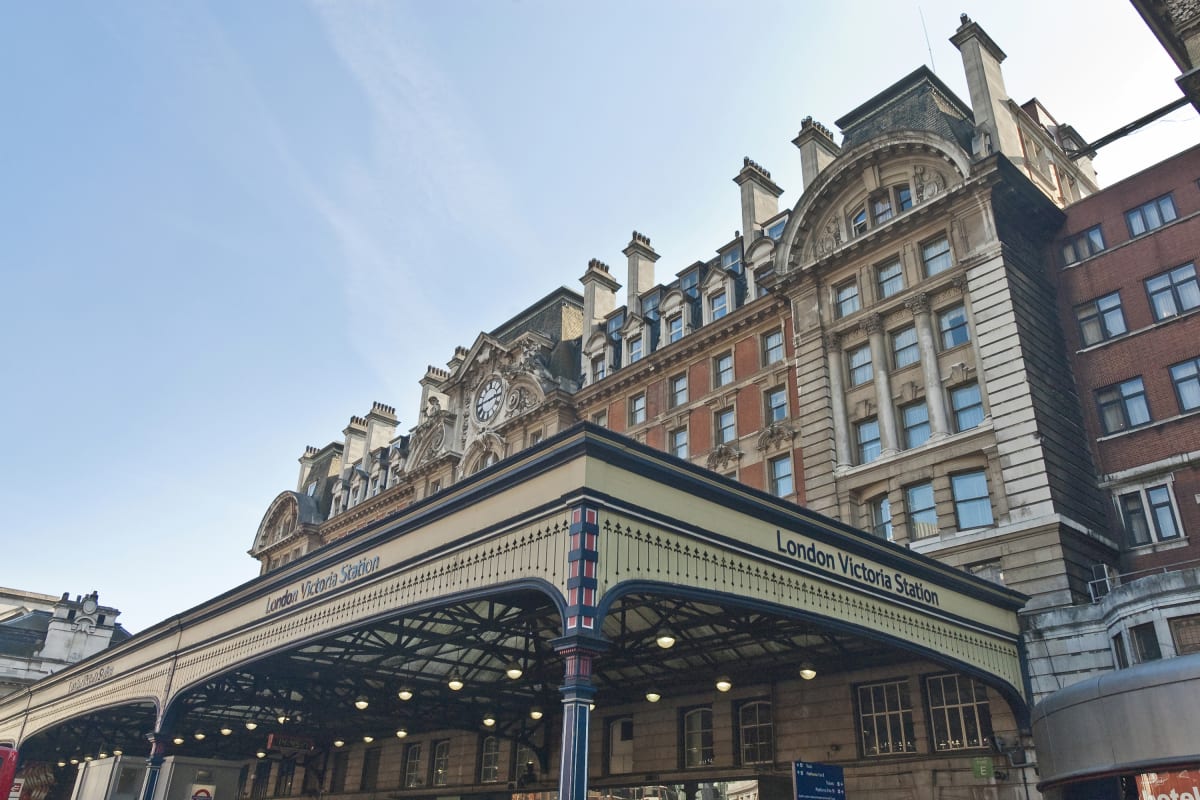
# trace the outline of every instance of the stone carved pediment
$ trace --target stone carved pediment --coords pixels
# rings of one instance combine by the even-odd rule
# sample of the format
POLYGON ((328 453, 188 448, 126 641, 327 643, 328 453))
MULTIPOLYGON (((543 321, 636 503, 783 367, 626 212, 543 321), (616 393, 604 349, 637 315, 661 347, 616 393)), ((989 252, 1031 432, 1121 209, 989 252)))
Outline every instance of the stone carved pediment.
POLYGON ((727 443, 716 446, 709 454, 707 460, 707 468, 718 471, 726 469, 731 462, 736 463, 743 455, 742 451, 733 445, 727 443))
POLYGON ((760 434, 757 441, 757 449, 763 452, 789 445, 798 433, 793 425, 785 421, 770 423, 760 434))

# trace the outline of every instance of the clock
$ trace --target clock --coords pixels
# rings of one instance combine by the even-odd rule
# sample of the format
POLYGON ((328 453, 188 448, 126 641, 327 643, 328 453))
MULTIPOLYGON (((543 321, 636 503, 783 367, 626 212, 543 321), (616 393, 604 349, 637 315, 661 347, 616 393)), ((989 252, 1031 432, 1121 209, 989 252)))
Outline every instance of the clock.
POLYGON ((486 422, 493 418, 501 406, 503 391, 503 384, 499 377, 493 376, 480 389, 476 399, 475 410, 478 419, 482 422, 486 422))
POLYGON ((95 613, 98 608, 97 604, 91 597, 87 597, 82 604, 82 612, 89 615, 95 613))

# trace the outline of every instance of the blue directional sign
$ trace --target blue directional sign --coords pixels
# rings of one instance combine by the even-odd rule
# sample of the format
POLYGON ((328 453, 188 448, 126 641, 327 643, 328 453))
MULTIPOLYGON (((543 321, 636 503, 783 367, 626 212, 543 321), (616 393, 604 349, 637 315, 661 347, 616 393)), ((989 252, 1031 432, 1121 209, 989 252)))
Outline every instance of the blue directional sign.
POLYGON ((827 764, 797 761, 793 765, 794 800, 845 800, 845 790, 844 771, 842 767, 827 764))

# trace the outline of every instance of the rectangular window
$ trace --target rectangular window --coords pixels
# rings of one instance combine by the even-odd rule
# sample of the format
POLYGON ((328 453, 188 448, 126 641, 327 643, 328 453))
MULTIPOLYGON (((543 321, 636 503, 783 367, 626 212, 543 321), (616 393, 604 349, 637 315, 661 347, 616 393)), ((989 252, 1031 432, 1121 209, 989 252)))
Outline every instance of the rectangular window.
POLYGON ((1119 499, 1123 523, 1132 546, 1140 546, 1156 541, 1164 541, 1178 538, 1180 533, 1171 490, 1168 484, 1161 484, 1122 494, 1119 499))
POLYGON ((721 254, 721 263, 724 270, 737 274, 741 273, 743 268, 742 263, 742 251, 740 243, 732 249, 721 254))
POLYGON ((604 357, 592 358, 591 366, 592 376, 592 381, 595 382, 603 379, 606 375, 606 363, 604 357))
POLYGON ((641 360, 643 356, 643 345, 641 336, 629 338, 627 343, 628 347, 628 363, 631 364, 641 360))
POLYGON ((762 337, 762 343, 763 365, 769 365, 780 362, 784 359, 784 345, 782 332, 777 330, 769 332, 762 337))
POLYGON ((904 286, 901 260, 897 259, 877 268, 877 283, 879 299, 883 299, 894 295, 903 290, 904 286))
POLYGON ((1172 196, 1168 194, 1125 212, 1125 216, 1130 236, 1135 237, 1156 229, 1175 219, 1177 215, 1172 196))
POLYGON ((993 525, 992 511, 985 473, 981 470, 951 475, 951 486, 954 503, 958 530, 964 530, 993 525))
POLYGON ((667 325, 668 333, 667 335, 668 343, 672 343, 680 340, 683 336, 684 331, 683 324, 683 318, 681 314, 676 314, 667 319, 667 325))
POLYGON ((1177 655, 1185 655, 1200 652, 1200 615, 1188 615, 1190 616, 1176 617, 1168 620, 1177 655))
POLYGON ((1127 331, 1124 319, 1119 292, 1115 292, 1077 307, 1075 311, 1080 331, 1082 345, 1089 346, 1122 335, 1127 331))
POLYGON ((857 686, 858 729, 861 733, 860 745, 864 758, 917 752, 913 721, 913 709, 907 680, 898 680, 857 686))
POLYGON ((764 396, 765 402, 765 416, 767 424, 778 422, 787 418, 787 406, 786 391, 785 387, 781 386, 767 390, 764 396))
POLYGON ((688 429, 685 427, 672 430, 669 435, 669 444, 671 454, 679 458, 688 458, 688 429))
POLYGON ((792 464, 790 456, 786 455, 770 459, 769 466, 770 493, 778 497, 785 497, 793 493, 793 483, 792 464))
MULTIPOLYGON (((274 791, 274 797, 289 797, 292 793, 296 762, 293 758, 287 758, 279 762, 274 791)), ((368 773, 366 761, 364 761, 363 781, 366 780, 368 773)), ((376 761, 376 772, 377 774, 378 761, 376 761)))
POLYGON ((669 378, 670 407, 676 407, 688 403, 688 382, 686 372, 669 378))
POLYGON ((939 528, 933 486, 927 482, 910 486, 905 489, 906 512, 908 519, 910 536, 914 539, 919 539, 938 534, 939 528))
POLYGON ((849 376, 851 387, 861 385, 872 380, 873 372, 870 347, 868 343, 848 351, 849 376))
POLYGON ((728 310, 726 293, 723 291, 710 296, 709 300, 710 316, 710 320, 715 321, 725 316, 728 310))
POLYGON ((1129 667, 1129 661, 1122 634, 1119 632, 1112 637, 1112 644, 1115 655, 1117 668, 1122 669, 1129 667))
POLYGON ((436 743, 434 747, 432 768, 433 774, 433 786, 444 786, 448 785, 449 772, 449 753, 450 745, 449 741, 442 740, 436 743))
POLYGON ((1146 396, 1141 376, 1098 390, 1096 394, 1101 424, 1105 434, 1110 434, 1149 423, 1151 419, 1146 396))
POLYGON ((1105 245, 1100 225, 1097 225, 1070 237, 1063 242, 1061 249, 1062 266, 1067 266, 1083 260, 1104 250, 1105 245))
POLYGON ((893 215, 893 210, 891 198, 886 192, 872 198, 871 203, 871 211, 875 226, 881 224, 891 219, 893 215))
POLYGON ((852 237, 856 237, 862 235, 868 229, 867 220, 867 212, 865 206, 857 209, 852 215, 850 219, 850 228, 852 237))
POLYGON ((1174 365, 1170 367, 1170 373, 1175 389, 1181 413, 1200 408, 1200 357, 1174 365))
POLYGON ((964 306, 960 305, 946 310, 938 315, 939 330, 941 335, 942 349, 946 350, 964 344, 970 340, 970 335, 964 306))
POLYGON ((714 440, 717 445, 732 443, 736 440, 735 414, 732 408, 716 412, 714 419, 714 440))
POLYGON ((838 318, 847 316, 859 310, 860 304, 857 282, 851 281, 835 288, 835 297, 836 315, 838 318))
POLYGON ((855 428, 858 451, 858 464, 867 464, 879 458, 881 451, 881 444, 878 420, 873 418, 856 424, 855 428))
POLYGON ((406 749, 405 754, 404 784, 405 788, 411 788, 424 786, 424 777, 422 769, 422 743, 410 743, 406 749))
POLYGON ((1161 652, 1154 624, 1151 622, 1131 627, 1129 632, 1138 663, 1162 659, 1161 652))
POLYGON ((329 792, 334 793, 340 793, 345 791, 345 785, 348 769, 349 753, 344 751, 334 753, 331 771, 330 786, 329 792))
POLYGON ((908 184, 900 184, 894 187, 894 191, 896 199, 896 206, 899 212, 909 210, 912 206, 912 196, 910 188, 908 184))
POLYGON ((978 384, 973 383, 954 388, 949 391, 952 410, 954 415, 955 431, 960 432, 974 428, 982 423, 984 416, 980 390, 978 384))
POLYGON ((787 219, 783 219, 773 224, 767 228, 765 232, 767 237, 773 240, 778 240, 782 235, 786 227, 787 219))
POLYGON ((774 761, 773 740, 773 719, 771 703, 766 701, 753 701, 742 704, 738 710, 738 727, 741 764, 770 764, 774 761))
POLYGON ((892 334, 891 338, 894 366, 898 369, 918 362, 920 357, 917 334, 914 326, 909 326, 892 334))
POLYGON ((929 707, 930 729, 935 751, 948 751, 990 747, 993 734, 987 692, 984 685, 970 678, 954 675, 939 675, 926 678, 926 689, 929 707))
POLYGON ((601 427, 607 427, 608 423, 608 418, 607 411, 605 410, 594 413, 591 418, 591 422, 601 427))
POLYGON ((684 767, 689 768, 709 766, 713 763, 714 752, 712 714, 711 708, 704 707, 690 710, 683 714, 683 739, 684 767))
POLYGON ((713 387, 717 388, 732 383, 734 379, 734 375, 733 358, 732 353, 726 353, 716 357, 713 361, 713 387))
POLYGON ((629 403, 629 421, 631 426, 643 424, 646 420, 646 397, 645 393, 640 393, 630 398, 629 403))
POLYGON ((887 494, 876 497, 869 501, 871 522, 871 533, 877 537, 889 541, 893 540, 892 516, 890 509, 890 502, 887 494))
POLYGON ((952 265, 949 242, 947 237, 943 236, 921 245, 922 259, 926 277, 933 276, 949 269, 952 265))
POLYGON ((381 753, 381 748, 377 746, 369 748, 364 751, 362 771, 360 779, 360 791, 375 791, 377 787, 381 753))
POLYGON ((931 432, 927 404, 923 401, 903 406, 901 413, 905 448, 909 449, 917 447, 925 443, 929 439, 931 432))
POLYGON ((1155 320, 1160 321, 1200 306, 1200 285, 1197 281, 1196 271, 1193 263, 1189 263, 1148 279, 1145 282, 1155 320))

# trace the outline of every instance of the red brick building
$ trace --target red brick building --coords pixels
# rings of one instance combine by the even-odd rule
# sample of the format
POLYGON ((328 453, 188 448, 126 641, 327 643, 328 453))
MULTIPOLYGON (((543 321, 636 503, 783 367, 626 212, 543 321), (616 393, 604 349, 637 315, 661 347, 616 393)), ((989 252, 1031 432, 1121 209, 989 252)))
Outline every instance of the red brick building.
POLYGON ((1123 573, 1179 564, 1200 558, 1196 536, 1200 531, 1200 325, 1200 290, 1195 263, 1200 243, 1200 150, 1197 146, 1066 208, 1067 220, 1047 262, 1058 275, 1060 312, 1100 487, 1112 497, 1110 535, 1121 545, 1123 573))

